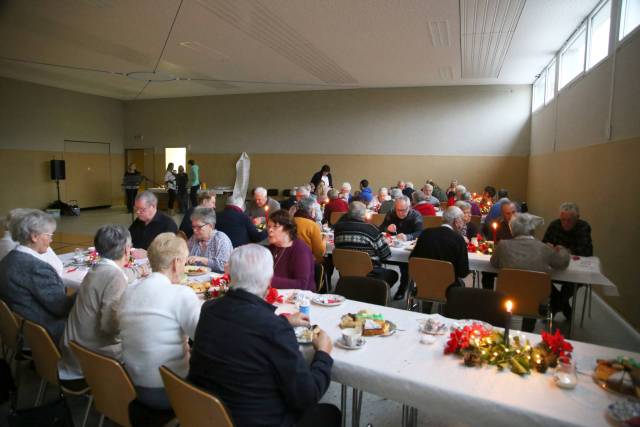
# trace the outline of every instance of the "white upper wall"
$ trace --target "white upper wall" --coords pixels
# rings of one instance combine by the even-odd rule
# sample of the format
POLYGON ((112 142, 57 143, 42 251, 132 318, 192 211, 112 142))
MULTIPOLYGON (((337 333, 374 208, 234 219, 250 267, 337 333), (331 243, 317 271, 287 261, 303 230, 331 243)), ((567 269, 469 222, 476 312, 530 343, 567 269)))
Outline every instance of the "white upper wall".
POLYGON ((111 143, 111 153, 123 153, 123 106, 122 101, 29 83, 0 77, 0 149, 40 150, 45 151, 65 151, 64 140, 70 140, 111 143))
POLYGON ((529 155, 531 85, 513 86, 481 86, 323 91, 268 94, 214 96, 125 102, 126 148, 190 146, 191 151, 201 153, 235 153, 245 151, 252 153, 398 154, 403 155, 529 155))

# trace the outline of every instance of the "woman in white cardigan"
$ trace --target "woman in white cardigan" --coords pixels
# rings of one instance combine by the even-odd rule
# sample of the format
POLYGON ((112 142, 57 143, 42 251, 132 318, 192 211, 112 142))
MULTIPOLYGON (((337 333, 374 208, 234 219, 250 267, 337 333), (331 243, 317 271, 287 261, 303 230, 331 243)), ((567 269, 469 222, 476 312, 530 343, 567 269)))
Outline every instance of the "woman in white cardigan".
POLYGON ((182 377, 186 377, 189 366, 189 355, 188 338, 193 338, 200 314, 201 302, 189 287, 176 285, 181 279, 188 253, 185 241, 171 233, 162 233, 155 238, 148 249, 148 256, 153 272, 148 278, 129 286, 121 298, 118 316, 122 346, 122 357, 127 371, 136 387, 138 400, 156 409, 169 409, 170 405, 158 370, 160 366, 165 365, 182 377))

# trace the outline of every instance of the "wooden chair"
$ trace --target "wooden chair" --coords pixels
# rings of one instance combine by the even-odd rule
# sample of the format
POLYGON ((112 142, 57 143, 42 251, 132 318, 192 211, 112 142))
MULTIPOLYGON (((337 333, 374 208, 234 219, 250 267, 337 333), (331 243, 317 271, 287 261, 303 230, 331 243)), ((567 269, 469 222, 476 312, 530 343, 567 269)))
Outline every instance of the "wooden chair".
POLYGON ((91 388, 95 401, 96 410, 101 414, 99 426, 102 426, 105 416, 120 425, 126 427, 131 427, 128 409, 130 404, 136 397, 136 392, 133 384, 121 363, 110 357, 102 355, 90 350, 74 341, 70 341, 70 346, 85 375, 86 380, 91 388))
POLYGON ((8 306, 4 301, 0 300, 0 337, 2 345, 2 355, 4 359, 10 365, 14 359, 19 355, 20 349, 19 339, 20 325, 12 312, 8 306))
POLYGON ((389 295, 389 286, 384 280, 368 277, 357 277, 352 276, 348 277, 341 277, 336 284, 335 293, 343 296, 349 299, 366 303, 385 306, 388 305, 389 295))
POLYGON ((377 227, 380 227, 384 221, 384 220, 386 216, 385 214, 379 214, 375 213, 377 214, 372 214, 371 220, 369 222, 377 227))
POLYGON ((319 263, 315 263, 314 270, 314 274, 316 286, 317 293, 326 293, 326 289, 324 289, 326 284, 326 279, 325 270, 323 264, 319 263))
POLYGON ((551 312, 548 308, 551 286, 550 274, 546 273, 533 271, 503 268, 498 272, 496 290, 505 294, 507 299, 513 300, 513 314, 529 318, 544 318, 551 312), (541 306, 547 306, 546 313, 541 314, 541 306))
POLYGON ((431 228, 435 228, 441 226, 443 222, 443 221, 442 217, 438 216, 423 216, 423 229, 431 228))
POLYGON ((89 393, 90 389, 87 385, 81 382, 73 381, 60 381, 58 374, 58 364, 61 358, 60 352, 48 332, 43 326, 28 320, 23 323, 23 332, 26 340, 29 344, 31 351, 36 372, 42 378, 35 405, 37 406, 41 404, 45 393, 47 384, 55 385, 62 393, 75 396, 84 395, 88 397, 88 403, 84 414, 82 426, 86 425, 93 398, 89 393))
MULTIPOLYGON (((415 299, 422 301, 429 301, 438 303, 442 303, 446 302, 446 290, 456 279, 453 264, 449 262, 424 258, 412 257, 409 261, 409 278, 415 283, 416 289, 415 299)), ((410 308, 414 304, 409 304, 410 308)))
POLYGON ((331 214, 329 220, 331 225, 333 225, 337 223, 340 219, 342 216, 346 214, 346 212, 331 212, 331 214))
POLYGON ((373 269, 373 264, 370 257, 366 252, 342 249, 334 249, 332 253, 332 257, 335 268, 339 271, 340 276, 349 276, 366 277, 373 269))
POLYGON ((474 319, 483 321, 497 327, 505 327, 507 320, 507 315, 504 304, 506 299, 504 293, 487 289, 458 287, 452 287, 447 294, 447 300, 444 310, 443 316, 454 319, 474 319))
POLYGON ((482 218, 481 216, 473 215, 472 214, 470 222, 476 224, 478 228, 479 229, 480 229, 482 224, 481 223, 482 218))
POLYGON ((277 197, 279 193, 279 190, 277 189, 268 189, 267 192, 267 196, 270 197, 277 197))
POLYGON ((233 427, 233 423, 229 414, 225 406, 219 399, 189 383, 178 376, 164 365, 159 368, 165 388, 167 394, 181 426, 186 427, 214 426, 221 427, 233 427))

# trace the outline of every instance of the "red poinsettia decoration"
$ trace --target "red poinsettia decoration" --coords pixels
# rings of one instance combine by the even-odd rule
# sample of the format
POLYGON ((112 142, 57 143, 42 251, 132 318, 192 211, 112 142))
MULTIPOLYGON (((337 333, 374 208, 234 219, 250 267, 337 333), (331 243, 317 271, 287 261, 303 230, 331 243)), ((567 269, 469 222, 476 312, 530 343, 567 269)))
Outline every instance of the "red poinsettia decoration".
POLYGON ((491 335, 491 332, 489 331, 482 325, 474 322, 472 325, 468 325, 462 328, 455 329, 450 335, 449 339, 445 347, 444 352, 446 354, 456 353, 470 346, 471 339, 480 339, 491 335))
POLYGON ((571 353, 573 349, 572 345, 566 341, 560 330, 556 330, 555 334, 550 334, 546 332, 542 332, 541 336, 544 343, 550 351, 557 355, 561 360, 567 360, 571 358, 571 353))
POLYGON ((217 277, 213 277, 211 280, 211 285, 214 286, 222 287, 227 286, 230 282, 230 277, 229 275, 225 273, 224 275, 217 277))
POLYGON ((267 292, 266 296, 265 297, 265 301, 271 304, 278 303, 283 303, 284 299, 282 295, 279 295, 278 290, 274 288, 270 287, 267 292))

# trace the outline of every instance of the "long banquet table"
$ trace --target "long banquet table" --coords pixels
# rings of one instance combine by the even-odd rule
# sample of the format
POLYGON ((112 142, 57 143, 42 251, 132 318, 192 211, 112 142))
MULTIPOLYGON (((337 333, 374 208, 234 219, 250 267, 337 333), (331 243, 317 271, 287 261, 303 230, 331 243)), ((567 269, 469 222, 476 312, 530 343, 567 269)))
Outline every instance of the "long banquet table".
MULTIPOLYGON (((438 315, 429 315, 348 300, 338 307, 311 306, 311 323, 320 325, 335 341, 341 336, 339 325, 341 315, 366 309, 383 314, 385 319, 395 322, 399 330, 389 337, 368 337, 365 346, 358 350, 345 350, 334 346, 332 380, 405 404, 426 413, 431 425, 551 426, 609 426, 606 416, 607 406, 622 398, 600 388, 591 378, 596 359, 629 356, 640 361, 640 354, 573 341, 573 356, 579 371, 577 388, 573 390, 562 390, 553 383, 553 368, 542 374, 533 371, 529 376, 521 377, 507 370, 499 372, 496 367, 468 368, 463 365, 460 357, 442 354, 448 335, 437 337, 435 344, 421 344, 417 320, 435 316, 447 323, 454 321, 438 315)), ((280 304, 278 313, 297 311, 293 304, 280 304)), ((529 339, 533 345, 541 341, 539 334, 519 333, 529 339)), ((301 346, 309 358, 314 350, 309 346, 301 346)))

